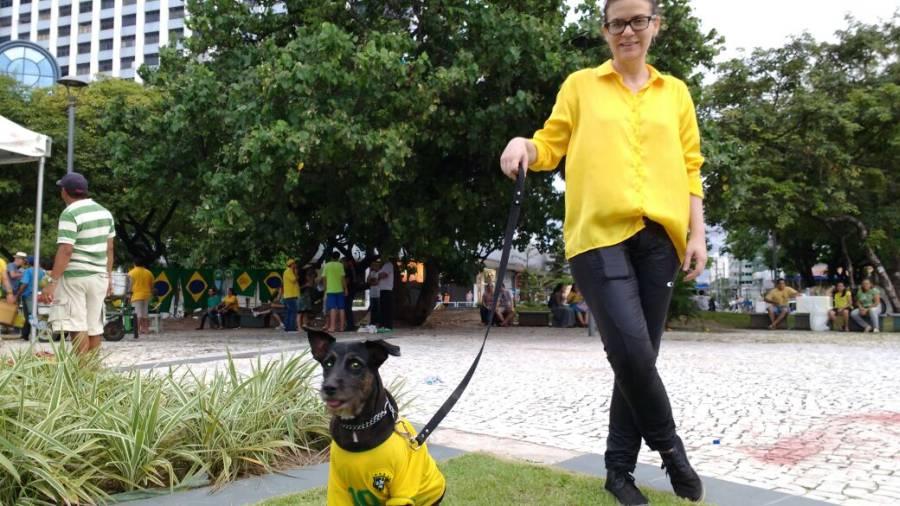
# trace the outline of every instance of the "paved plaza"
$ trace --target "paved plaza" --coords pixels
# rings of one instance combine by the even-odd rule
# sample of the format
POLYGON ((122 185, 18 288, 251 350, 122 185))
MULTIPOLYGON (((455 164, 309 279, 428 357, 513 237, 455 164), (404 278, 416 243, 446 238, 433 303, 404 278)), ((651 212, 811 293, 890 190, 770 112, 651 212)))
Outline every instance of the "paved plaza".
MULTIPOLYGON (((680 433, 699 472, 707 476, 840 504, 899 504, 900 496, 900 334, 875 335, 798 332, 747 332, 715 333, 670 332, 665 336, 659 366, 670 395, 680 433)), ((479 370, 463 398, 441 426, 447 430, 435 435, 435 441, 451 446, 479 445, 478 441, 514 441, 536 449, 534 460, 553 463, 582 453, 603 453, 612 376, 598 337, 588 337, 583 329, 494 329, 479 370)), ((183 366, 202 371, 222 367, 226 348, 236 355, 239 369, 247 372, 258 355, 265 361, 304 351, 306 338, 272 330, 239 330, 223 332, 179 332, 103 344, 109 366, 169 365, 187 361, 183 366)), ((386 381, 404 380, 406 393, 401 398, 411 402, 405 413, 414 422, 425 423, 463 375, 480 343, 481 329, 473 326, 438 330, 397 331, 393 341, 401 346, 403 356, 389 359, 381 371, 386 381)), ((657 465, 660 460, 644 448, 640 462, 657 465)), ((20 342, 6 341, 3 348, 21 346, 20 342)))

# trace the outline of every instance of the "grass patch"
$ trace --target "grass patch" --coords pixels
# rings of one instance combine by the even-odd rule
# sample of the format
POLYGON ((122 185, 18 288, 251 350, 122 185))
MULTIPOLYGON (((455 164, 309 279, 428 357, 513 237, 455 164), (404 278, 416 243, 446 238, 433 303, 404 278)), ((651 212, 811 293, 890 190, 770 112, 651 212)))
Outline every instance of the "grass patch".
MULTIPOLYGON (((616 501, 603 488, 604 480, 546 467, 508 461, 481 454, 468 454, 439 464, 447 479, 449 489, 442 505, 453 506, 457 505, 488 506, 512 504, 523 505, 558 506, 589 505, 593 506, 616 505, 616 501)), ((286 496, 262 502, 257 506, 318 506, 326 503, 326 489, 315 489, 299 494, 286 496)), ((654 505, 681 505, 696 504, 678 499, 672 495, 643 488, 644 492, 654 505)))

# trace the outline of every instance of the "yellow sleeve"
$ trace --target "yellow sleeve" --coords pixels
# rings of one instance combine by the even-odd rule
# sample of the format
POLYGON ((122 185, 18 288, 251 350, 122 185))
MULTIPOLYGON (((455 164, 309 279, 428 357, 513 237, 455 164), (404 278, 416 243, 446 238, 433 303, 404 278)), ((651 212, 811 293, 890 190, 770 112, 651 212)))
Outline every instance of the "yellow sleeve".
POLYGON ((384 506, 415 506, 414 498, 417 494, 420 488, 420 481, 423 475, 423 470, 417 467, 415 463, 417 455, 414 453, 410 458, 404 452, 392 455, 393 480, 388 484, 388 499, 384 506))
POLYGON ((340 480, 340 475, 336 472, 334 463, 332 462, 329 468, 329 476, 327 490, 327 506, 352 506, 354 501, 350 498, 350 494, 347 485, 340 480))
POLYGON ((533 170, 554 170, 567 152, 572 130, 576 124, 577 114, 577 96, 571 76, 562 84, 550 116, 545 122, 543 128, 537 131, 531 139, 535 146, 537 153, 536 159, 529 168, 533 170))
POLYGON ((704 162, 700 147, 700 138, 694 103, 686 85, 682 81, 682 95, 680 117, 680 134, 690 194, 704 198, 700 169, 704 162))

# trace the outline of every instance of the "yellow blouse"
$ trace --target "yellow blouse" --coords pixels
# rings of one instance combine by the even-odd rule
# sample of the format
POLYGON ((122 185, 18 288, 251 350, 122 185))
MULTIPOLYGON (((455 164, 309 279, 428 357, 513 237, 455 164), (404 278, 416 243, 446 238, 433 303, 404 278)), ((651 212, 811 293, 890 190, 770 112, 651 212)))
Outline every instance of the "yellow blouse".
POLYGON ((550 117, 532 139, 537 151, 537 157, 530 170, 553 170, 566 155, 566 183, 564 237, 567 259, 587 251, 623 242, 644 227, 643 216, 653 220, 665 228, 680 258, 685 256, 690 212, 690 195, 703 196, 700 170, 703 160, 694 105, 686 85, 679 79, 661 74, 649 64, 650 79, 636 95, 627 87, 610 60, 596 68, 586 69, 571 74, 562 85, 550 117))

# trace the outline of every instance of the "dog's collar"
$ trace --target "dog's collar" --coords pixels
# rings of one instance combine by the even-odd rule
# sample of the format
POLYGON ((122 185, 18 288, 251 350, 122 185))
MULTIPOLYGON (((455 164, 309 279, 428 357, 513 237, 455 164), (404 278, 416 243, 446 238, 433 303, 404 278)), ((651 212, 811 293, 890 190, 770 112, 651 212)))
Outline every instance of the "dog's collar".
POLYGON ((396 417, 396 412, 389 399, 386 399, 384 408, 367 421, 363 423, 354 425, 350 425, 342 423, 340 425, 343 429, 354 432, 368 429, 380 422, 389 412, 394 420, 396 417))

